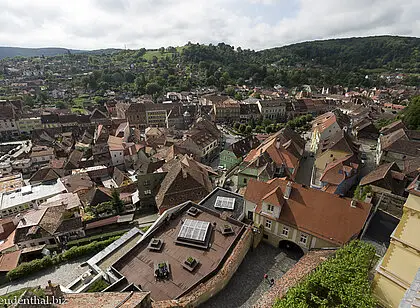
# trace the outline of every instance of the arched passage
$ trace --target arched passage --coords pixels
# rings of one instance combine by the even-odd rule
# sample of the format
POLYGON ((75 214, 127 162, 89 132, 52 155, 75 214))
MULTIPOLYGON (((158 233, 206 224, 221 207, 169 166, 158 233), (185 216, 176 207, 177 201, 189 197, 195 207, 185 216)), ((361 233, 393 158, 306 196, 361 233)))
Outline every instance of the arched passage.
POLYGON ((279 242, 279 246, 280 250, 281 250, 287 254, 287 256, 293 259, 298 260, 304 255, 304 251, 303 250, 300 246, 293 242, 288 240, 282 240, 279 242))

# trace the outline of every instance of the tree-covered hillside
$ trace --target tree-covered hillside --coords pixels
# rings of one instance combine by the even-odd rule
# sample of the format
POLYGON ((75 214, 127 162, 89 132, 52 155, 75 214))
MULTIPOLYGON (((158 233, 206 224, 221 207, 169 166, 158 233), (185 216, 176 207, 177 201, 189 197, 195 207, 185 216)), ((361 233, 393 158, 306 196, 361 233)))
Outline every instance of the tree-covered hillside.
POLYGON ((286 65, 291 65, 302 64, 310 66, 316 66, 337 67, 343 69, 353 70, 357 68, 370 69, 395 69, 399 68, 416 71, 420 69, 420 38, 389 36, 378 36, 376 37, 336 39, 329 40, 307 42, 292 45, 280 48, 275 48, 261 51, 260 54, 270 62, 275 62, 286 65))
MULTIPOLYGON (((72 81, 75 86, 80 85, 92 91, 118 90, 134 92, 140 94, 148 93, 156 96, 167 91, 184 91, 206 86, 215 86, 222 90, 233 84, 270 87, 277 85, 292 87, 307 84, 318 86, 332 86, 337 84, 351 88, 359 86, 368 87, 386 85, 386 79, 380 75, 405 73, 402 83, 420 86, 420 38, 383 36, 379 37, 353 38, 306 42, 283 47, 257 51, 231 46, 224 43, 204 45, 190 43, 181 47, 171 47, 148 50, 144 48, 137 50, 106 50, 66 54, 59 56, 71 69, 71 73, 80 76, 72 81), (90 70, 94 73, 86 76, 90 70)), ((46 74, 52 81, 55 70, 51 65, 45 65, 46 74)), ((16 66, 16 59, 1 60, 10 62, 5 66, 16 66)), ((39 68, 43 62, 35 61, 39 68)))

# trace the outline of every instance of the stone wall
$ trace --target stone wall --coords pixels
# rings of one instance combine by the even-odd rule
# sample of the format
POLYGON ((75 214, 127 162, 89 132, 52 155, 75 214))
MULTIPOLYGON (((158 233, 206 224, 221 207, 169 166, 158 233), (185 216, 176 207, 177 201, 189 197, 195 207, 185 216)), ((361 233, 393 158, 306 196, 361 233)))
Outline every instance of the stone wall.
POLYGON ((263 294, 263 295, 254 306, 256 308, 261 308, 272 307, 276 300, 281 298, 285 296, 288 290, 296 285, 301 281, 309 274, 319 265, 335 252, 334 251, 328 250, 320 250, 316 251, 311 251, 304 255, 297 264, 281 277, 274 285, 270 290, 263 294))
POLYGON ((196 307, 205 302, 223 289, 228 283, 248 252, 253 242, 253 233, 251 228, 247 227, 241 238, 236 245, 231 254, 226 261, 223 266, 214 277, 211 278, 206 282, 198 286, 192 291, 188 295, 184 296, 177 300, 153 302, 153 307, 156 308, 183 307, 196 307))

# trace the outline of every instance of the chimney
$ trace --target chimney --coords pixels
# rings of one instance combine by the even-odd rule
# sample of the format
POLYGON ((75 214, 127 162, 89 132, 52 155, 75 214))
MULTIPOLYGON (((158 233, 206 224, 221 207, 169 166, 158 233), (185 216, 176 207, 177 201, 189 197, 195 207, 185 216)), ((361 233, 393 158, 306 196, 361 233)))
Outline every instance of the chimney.
POLYGON ((275 145, 277 149, 280 149, 280 140, 278 139, 277 138, 276 143, 275 145))
POLYGON ((284 199, 287 199, 285 200, 289 199, 292 189, 292 182, 290 181, 288 181, 284 194, 284 199))

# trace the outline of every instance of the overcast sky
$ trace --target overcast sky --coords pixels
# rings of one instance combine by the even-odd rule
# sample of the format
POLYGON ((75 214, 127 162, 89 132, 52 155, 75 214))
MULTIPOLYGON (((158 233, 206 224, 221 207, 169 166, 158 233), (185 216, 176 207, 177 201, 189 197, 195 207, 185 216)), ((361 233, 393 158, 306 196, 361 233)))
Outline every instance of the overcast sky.
POLYGON ((420 37, 420 1, 416 0, 0 0, 0 46, 45 47, 62 47, 78 49, 119 48, 158 48, 162 46, 181 46, 188 42, 211 43, 225 42, 232 45, 256 50, 310 40, 356 36, 381 35, 387 34, 420 37))

